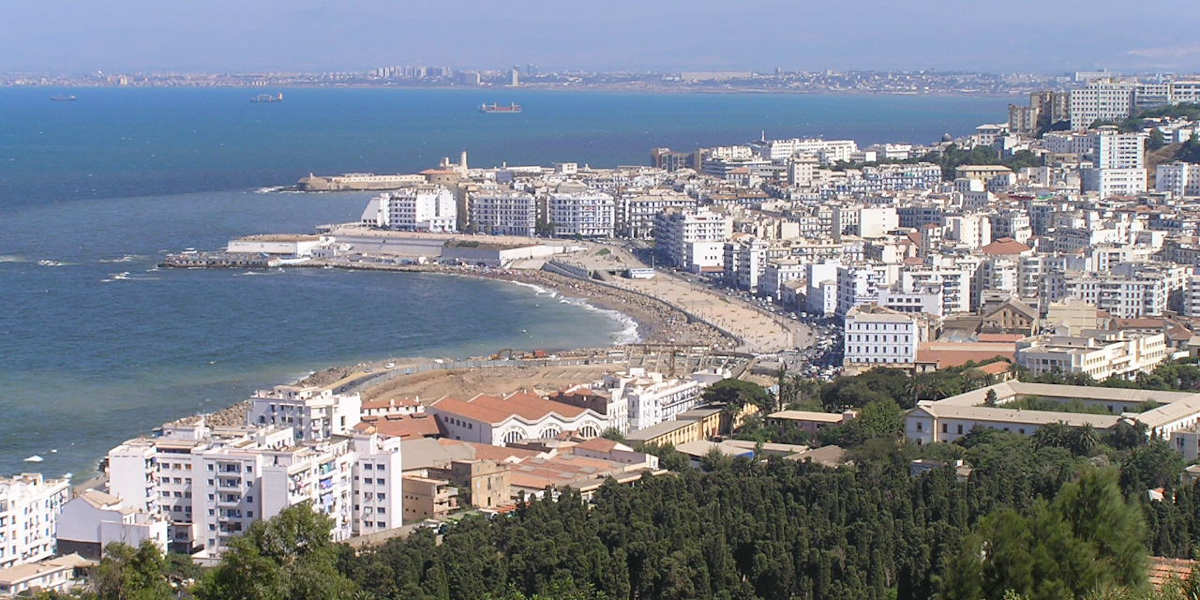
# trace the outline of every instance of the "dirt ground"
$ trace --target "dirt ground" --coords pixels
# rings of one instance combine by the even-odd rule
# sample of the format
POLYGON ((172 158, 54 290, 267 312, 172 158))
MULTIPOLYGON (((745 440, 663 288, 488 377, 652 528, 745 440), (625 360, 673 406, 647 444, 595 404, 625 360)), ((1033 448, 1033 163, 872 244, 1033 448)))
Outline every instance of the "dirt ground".
POLYGON ((526 388, 547 392, 553 392, 573 385, 592 382, 601 378, 604 373, 615 369, 612 365, 540 367, 504 367, 469 370, 433 371, 397 378, 361 392, 364 401, 418 396, 424 402, 431 402, 447 395, 465 399, 481 393, 507 393, 526 388))

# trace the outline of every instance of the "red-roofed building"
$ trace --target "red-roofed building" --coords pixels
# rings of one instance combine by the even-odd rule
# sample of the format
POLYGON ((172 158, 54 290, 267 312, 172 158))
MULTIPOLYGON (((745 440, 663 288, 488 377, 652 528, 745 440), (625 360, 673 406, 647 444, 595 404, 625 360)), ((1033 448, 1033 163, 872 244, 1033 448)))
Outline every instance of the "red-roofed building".
POLYGON ((435 416, 423 413, 404 415, 397 414, 378 417, 364 417, 363 421, 356 425, 355 430, 367 433, 376 433, 385 437, 398 437, 405 440, 411 439, 440 437, 441 433, 435 416))
POLYGON ((448 438, 488 444, 501 445, 525 439, 551 439, 566 431, 573 431, 585 438, 596 437, 608 427, 606 416, 589 409, 546 399, 531 392, 518 392, 502 396, 480 394, 466 401, 447 397, 436 402, 427 410, 437 417, 440 428, 448 438))
POLYGON ((987 255, 993 256, 1006 255, 1024 255, 1031 252, 1033 248, 1008 237, 1002 237, 981 248, 981 252, 987 255))

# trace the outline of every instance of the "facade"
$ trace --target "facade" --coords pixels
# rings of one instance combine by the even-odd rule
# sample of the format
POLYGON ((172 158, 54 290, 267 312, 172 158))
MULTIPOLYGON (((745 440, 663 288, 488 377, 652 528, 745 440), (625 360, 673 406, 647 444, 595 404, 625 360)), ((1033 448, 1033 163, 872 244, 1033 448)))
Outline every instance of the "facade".
POLYGON ((453 193, 448 189, 439 185, 419 185, 381 194, 371 199, 364 210, 361 219, 363 224, 373 227, 402 231, 453 232, 457 231, 457 205, 453 193))
POLYGON ((1142 168, 1105 168, 1085 167, 1080 170, 1081 192, 1096 192, 1101 199, 1116 196, 1135 196, 1147 191, 1147 185, 1146 170, 1142 168))
POLYGON ((557 192, 550 194, 548 204, 549 221, 555 237, 590 237, 611 238, 615 233, 615 201, 610 194, 585 190, 576 192, 557 192))
POLYGON ((0 569, 0 597, 8 598, 15 597, 35 597, 47 593, 65 594, 86 583, 86 569, 93 567, 97 564, 76 554, 70 554, 33 563, 18 565, 0 569))
POLYGON ((608 426, 607 417, 591 410, 550 400, 529 392, 518 392, 504 396, 482 394, 465 401, 448 397, 437 401, 428 408, 429 413, 435 415, 447 438, 500 446, 528 439, 550 439, 570 430, 585 438, 598 437, 608 426))
POLYGON ((923 340, 916 316, 870 304, 852 308, 845 317, 844 365, 911 365, 915 363, 918 345, 923 340))
POLYGON ((159 548, 161 552, 167 552, 169 540, 169 520, 161 514, 153 514, 127 506, 121 498, 96 490, 87 490, 65 503, 56 523, 56 538, 59 553, 77 553, 86 558, 100 559, 104 547, 111 543, 122 543, 136 548, 145 541, 149 541, 159 548))
POLYGON ((641 368, 632 368, 627 372, 608 374, 601 384, 615 402, 625 402, 627 418, 625 423, 610 421, 611 426, 623 432, 646 428, 665 421, 673 420, 680 414, 690 410, 698 404, 703 386, 695 379, 672 379, 664 377, 661 373, 648 372, 641 368))
POLYGON ((1083 88, 1070 91, 1070 116, 1072 129, 1077 130, 1087 129, 1093 122, 1119 121, 1130 116, 1134 108, 1136 85, 1131 83, 1107 81, 1094 81, 1083 88))
POLYGON ((251 399, 251 407, 247 414, 248 426, 274 426, 293 427, 300 441, 320 441, 334 435, 344 435, 351 431, 361 418, 361 399, 357 393, 337 394, 326 388, 279 385, 270 390, 257 390, 251 399))
POLYGON ((471 226, 478 232, 496 235, 507 235, 531 237, 536 234, 537 216, 537 206, 533 195, 524 192, 508 191, 488 191, 472 195, 469 209, 471 226))
MULTIPOLYGON (((694 244, 718 244, 722 244, 732 236, 732 220, 723 214, 702 209, 698 210, 666 211, 658 213, 655 218, 654 233, 656 250, 662 259, 677 268, 690 268, 697 263, 694 244), (689 261, 689 249, 692 255, 689 261)), ((701 264, 709 261, 700 259, 701 264)))
POLYGON ((649 194, 623 195, 617 200, 616 213, 616 233, 623 237, 638 239, 647 239, 655 236, 655 230, 658 216, 665 211, 694 209, 698 203, 695 198, 669 190, 651 190, 649 194))
POLYGON ((1083 300, 1117 318, 1131 318, 1150 315, 1163 315, 1168 306, 1169 290, 1167 282, 1159 273, 1133 274, 1126 276, 1111 274, 1089 273, 1076 274, 1063 280, 1064 291, 1067 296, 1083 300))
POLYGON ((1195 164, 1179 162, 1157 165, 1155 177, 1155 191, 1162 192, 1168 192, 1177 197, 1188 196, 1200 196, 1200 164, 1195 164))
POLYGON ((1102 169, 1142 169, 1145 165, 1145 153, 1146 135, 1140 132, 1128 133, 1121 133, 1115 128, 1103 128, 1091 135, 1090 150, 1091 162, 1094 167, 1102 169))
POLYGON ((27 473, 12 477, 0 478, 0 569, 36 562, 53 556, 55 552, 55 522, 69 496, 69 481, 65 479, 45 479, 40 473, 27 473))
POLYGON ((318 441, 298 441, 292 425, 210 429, 202 418, 192 422, 165 426, 161 436, 130 440, 108 452, 109 493, 126 501, 130 507, 148 506, 147 512, 170 520, 170 548, 214 559, 224 552, 232 538, 244 533, 253 521, 270 518, 290 506, 305 502, 334 521, 332 536, 339 541, 354 535, 395 527, 401 514, 399 441, 386 440, 371 434, 332 435, 318 441))
POLYGON ((1047 373, 1085 374, 1096 380, 1102 380, 1112 376, 1131 377, 1141 372, 1150 370, 1168 357, 1163 334, 1134 334, 1102 332, 1086 332, 1080 336, 1063 336, 1047 334, 1017 342, 1016 362, 1034 374, 1047 373))

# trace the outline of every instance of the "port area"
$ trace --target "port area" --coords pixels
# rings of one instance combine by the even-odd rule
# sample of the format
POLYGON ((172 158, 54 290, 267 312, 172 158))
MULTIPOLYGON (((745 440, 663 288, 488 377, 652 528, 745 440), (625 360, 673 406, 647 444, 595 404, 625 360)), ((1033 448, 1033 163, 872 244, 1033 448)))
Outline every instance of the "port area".
POLYGON ((583 241, 503 236, 382 231, 354 225, 322 226, 317 234, 247 236, 230 242, 225 250, 216 252, 188 252, 168 255, 161 263, 163 267, 190 268, 317 268, 436 273, 527 283, 630 316, 638 325, 639 342, 700 345, 715 349, 763 354, 781 353, 811 345, 815 337, 809 326, 733 296, 700 279, 683 276, 664 269, 656 269, 639 258, 639 249, 617 241, 583 241))

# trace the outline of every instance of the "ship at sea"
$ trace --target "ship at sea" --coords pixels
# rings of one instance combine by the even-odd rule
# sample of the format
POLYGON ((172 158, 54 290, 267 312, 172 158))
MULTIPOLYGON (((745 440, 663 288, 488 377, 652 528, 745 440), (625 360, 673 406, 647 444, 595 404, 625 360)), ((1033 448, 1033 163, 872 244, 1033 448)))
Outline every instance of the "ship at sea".
POLYGON ((281 92, 275 95, 267 94, 260 94, 250 99, 251 103, 277 103, 283 101, 283 95, 281 92))
POLYGON ((51 101, 61 102, 65 102, 76 101, 78 98, 74 95, 55 95, 50 97, 51 101))
POLYGON ((515 103, 511 103, 507 106, 499 105, 495 103, 489 104, 484 103, 480 107, 480 112, 487 113, 520 113, 522 109, 521 105, 515 103))

